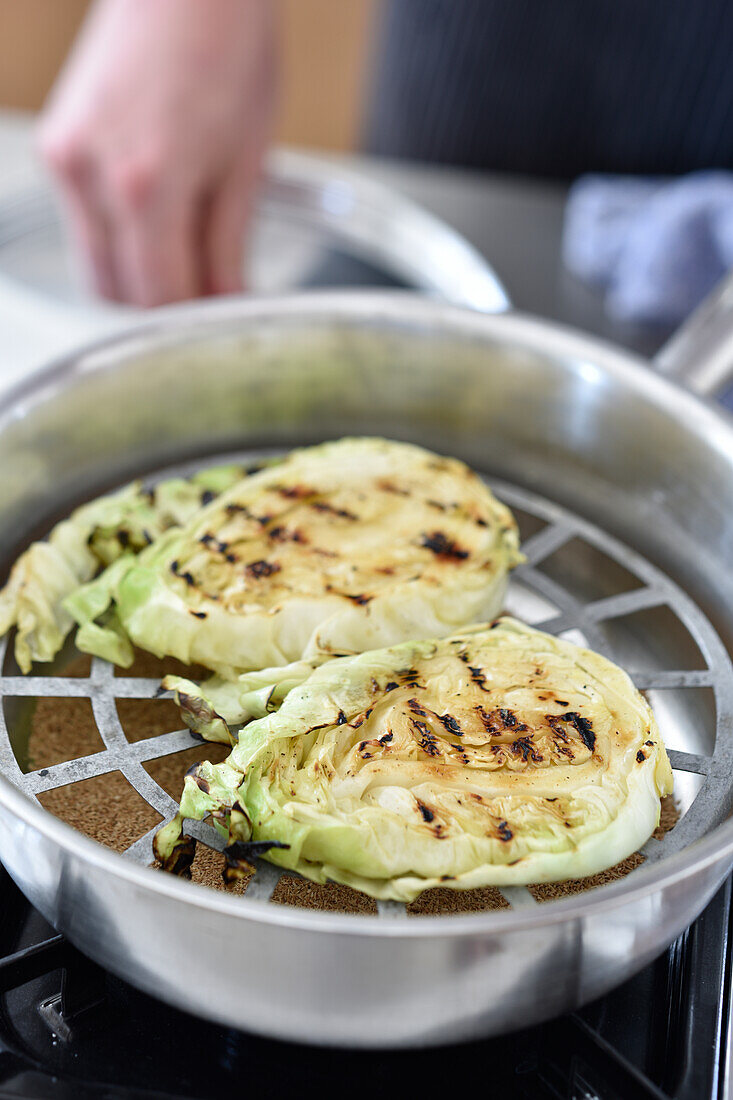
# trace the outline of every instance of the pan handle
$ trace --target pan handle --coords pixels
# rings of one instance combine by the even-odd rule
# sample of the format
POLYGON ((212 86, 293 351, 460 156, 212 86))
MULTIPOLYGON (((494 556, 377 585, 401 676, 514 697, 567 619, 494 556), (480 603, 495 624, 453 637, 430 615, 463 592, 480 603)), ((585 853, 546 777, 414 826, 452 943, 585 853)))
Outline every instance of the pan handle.
POLYGON ((677 380, 693 391, 705 396, 720 397, 728 391, 733 383, 733 273, 729 273, 665 344, 654 358, 654 365, 663 373, 677 380))

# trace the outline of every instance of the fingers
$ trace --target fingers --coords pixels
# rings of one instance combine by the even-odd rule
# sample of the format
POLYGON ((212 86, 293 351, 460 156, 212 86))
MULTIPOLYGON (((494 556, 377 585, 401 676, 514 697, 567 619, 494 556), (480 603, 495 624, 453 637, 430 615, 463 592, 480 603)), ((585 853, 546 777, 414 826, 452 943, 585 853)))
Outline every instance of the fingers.
POLYGON ((196 297, 202 290, 204 264, 195 229, 196 198, 193 186, 186 188, 174 178, 172 194, 170 190, 171 176, 162 169, 141 165, 127 165, 106 173, 67 143, 63 149, 45 147, 42 154, 60 183, 63 200, 69 217, 71 234, 94 289, 106 298, 144 307, 196 297))
POLYGON ((105 298, 146 308, 194 298, 206 293, 233 293, 242 289, 241 268, 243 240, 251 199, 253 173, 240 169, 230 175, 205 207, 194 185, 150 164, 124 165, 106 173, 67 144, 63 149, 46 145, 41 152, 59 183, 70 223, 71 235, 94 290, 105 298))
POLYGON ((113 229, 113 243, 116 270, 124 299, 135 305, 149 307, 194 298, 202 293, 203 275, 202 257, 197 235, 198 199, 194 188, 175 181, 172 191, 165 186, 171 176, 138 170, 117 176, 109 185, 108 201, 113 229))
POLYGON ((106 298, 143 307, 155 306, 208 294, 231 294, 243 291, 242 269, 245 240, 259 181, 261 157, 252 151, 240 159, 205 202, 197 189, 194 177, 186 178, 167 171, 163 163, 130 162, 106 171, 68 142, 62 148, 45 146, 42 154, 59 181, 73 239, 95 290, 106 298))
POLYGON ((258 157, 247 156, 225 179, 217 191, 208 202, 203 225, 202 260, 204 277, 203 292, 212 295, 240 293, 243 289, 243 261, 247 231, 253 209, 260 172, 260 161, 258 157))
POLYGON ((72 243, 81 263, 85 277, 95 291, 105 297, 114 300, 122 299, 122 291, 117 275, 111 226, 99 189, 99 183, 91 162, 68 139, 61 142, 41 136, 40 143, 42 156, 59 184, 62 201, 68 217, 72 243))
POLYGON ((74 51, 43 112, 41 151, 60 183, 74 234, 97 289, 106 296, 140 305, 153 305, 206 293, 232 292, 241 288, 240 264, 243 238, 259 162, 272 115, 274 27, 268 0, 146 3, 141 0, 99 0, 74 51))
POLYGON ((200 268, 194 250, 194 236, 191 224, 191 211, 180 210, 155 219, 123 218, 118 225, 117 248, 122 293, 125 301, 141 307, 152 307, 195 298, 202 294, 200 268))
POLYGON ((82 273, 85 281, 96 294, 113 301, 123 301, 124 295, 117 274, 114 256, 114 249, 108 220, 103 209, 91 196, 83 198, 71 189, 62 189, 62 195, 67 214, 71 239, 82 268, 82 273))

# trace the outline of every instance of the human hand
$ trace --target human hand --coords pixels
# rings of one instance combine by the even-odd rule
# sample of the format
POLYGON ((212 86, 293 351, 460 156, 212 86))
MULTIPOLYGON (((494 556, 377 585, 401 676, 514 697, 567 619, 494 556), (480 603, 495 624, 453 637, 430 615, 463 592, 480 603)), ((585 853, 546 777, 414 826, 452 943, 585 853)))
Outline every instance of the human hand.
POLYGON ((271 0, 98 0, 46 105, 39 128, 40 153, 59 182, 75 241, 96 290, 108 298, 143 306, 241 290, 244 238, 263 156, 269 136, 274 100, 274 23, 271 0))

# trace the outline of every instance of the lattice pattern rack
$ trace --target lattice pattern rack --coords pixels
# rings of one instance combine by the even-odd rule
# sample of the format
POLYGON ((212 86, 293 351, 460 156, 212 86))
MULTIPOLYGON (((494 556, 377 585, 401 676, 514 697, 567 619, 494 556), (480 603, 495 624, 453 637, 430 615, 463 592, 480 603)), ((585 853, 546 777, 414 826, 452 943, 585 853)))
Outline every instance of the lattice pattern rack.
MULTIPOLYGON (((513 573, 506 609, 540 629, 582 642, 628 668, 635 684, 643 691, 667 690, 677 700, 658 714, 665 739, 672 744, 671 732, 682 739, 683 747, 668 749, 676 780, 684 789, 681 821, 661 839, 651 839, 642 850, 646 861, 656 861, 689 844, 728 816, 733 768, 733 667, 724 646, 706 616, 674 582, 641 556, 593 526, 549 502, 510 485, 491 483, 498 495, 534 528, 522 545, 528 561, 513 573), (698 668, 670 667, 635 668, 618 650, 608 626, 621 618, 668 608, 688 643, 679 651, 696 653, 698 668), (588 550, 602 580, 606 566, 611 577, 623 572, 633 586, 592 600, 570 583, 560 583, 541 566, 573 541, 588 550), (684 693, 703 687, 713 692, 715 707, 714 743, 709 751, 702 751, 700 738, 681 717, 684 693), (698 777, 691 787, 688 777, 698 777)), ((116 709, 116 699, 152 699, 160 687, 157 679, 115 675, 112 665, 94 658, 88 677, 1 675, 0 694, 4 697, 60 697, 89 699, 104 749, 96 753, 24 773, 13 749, 13 731, 4 707, 0 710, 0 769, 29 797, 111 772, 119 772, 164 821, 171 819, 178 805, 145 770, 143 764, 200 744, 187 729, 129 742, 116 709)), ((283 871, 262 861, 242 901, 269 899, 283 871)), ((146 864, 152 860, 152 839, 158 824, 124 852, 126 857, 146 864)), ((211 825, 190 822, 188 832, 219 851, 224 843, 211 825)), ((538 904, 527 887, 507 887, 501 892, 514 908, 538 904)), ((379 917, 401 918, 407 915, 404 905, 380 901, 379 917)), ((0 661, 4 661, 5 645, 3 641, 0 661)))

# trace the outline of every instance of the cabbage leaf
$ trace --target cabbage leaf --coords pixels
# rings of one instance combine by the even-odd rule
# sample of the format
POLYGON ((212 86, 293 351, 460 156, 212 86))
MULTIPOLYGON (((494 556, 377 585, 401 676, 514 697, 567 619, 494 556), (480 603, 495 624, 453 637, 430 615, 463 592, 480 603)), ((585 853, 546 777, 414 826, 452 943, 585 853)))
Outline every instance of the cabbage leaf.
MULTIPOLYGON (((47 540, 33 543, 17 560, 0 595, 0 635, 16 625, 15 656, 21 671, 28 672, 33 661, 49 662, 57 655, 76 620, 64 603, 103 566, 112 566, 120 574, 119 560, 129 562, 171 526, 184 523, 216 494, 244 476, 242 466, 227 465, 207 469, 188 480, 178 478, 165 480, 152 490, 145 489, 140 482, 134 482, 118 491, 84 504, 53 528, 47 540)), ((131 656, 130 645, 118 627, 119 647, 115 649, 116 658, 131 656)), ((103 646, 96 645, 92 650, 103 655, 103 646)))

